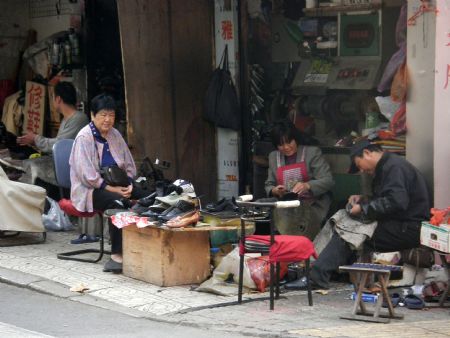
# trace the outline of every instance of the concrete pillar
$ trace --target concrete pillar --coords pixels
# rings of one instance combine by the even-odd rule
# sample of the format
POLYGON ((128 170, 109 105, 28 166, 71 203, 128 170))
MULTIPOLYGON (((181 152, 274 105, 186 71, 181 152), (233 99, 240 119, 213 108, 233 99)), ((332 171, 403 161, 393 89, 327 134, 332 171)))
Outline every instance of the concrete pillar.
MULTIPOLYGON (((434 132, 434 110, 435 58, 436 15, 431 12, 422 15, 417 18, 415 25, 408 26, 407 39, 407 60, 409 75, 409 85, 407 103, 407 123, 406 156, 407 160, 417 167, 425 176, 430 189, 433 189, 433 182, 434 140, 433 136, 434 132)), ((417 11, 421 4, 420 0, 408 0, 408 19, 417 11)))
POLYGON ((450 133, 450 0, 437 0, 437 7, 439 12, 436 18, 436 30, 435 59, 436 71, 434 89, 434 159, 433 163, 434 167, 434 206, 438 208, 444 208, 450 206, 450 141, 449 137, 450 133))
MULTIPOLYGON (((449 138, 450 122, 450 0, 434 0, 430 2, 439 12, 426 12, 417 18, 415 25, 408 26, 408 64, 410 79, 407 106, 407 159, 421 170, 426 177, 434 197, 434 207, 443 208, 450 206, 450 142, 449 138)), ((408 18, 415 14, 422 3, 418 0, 409 0, 408 5, 408 18)))

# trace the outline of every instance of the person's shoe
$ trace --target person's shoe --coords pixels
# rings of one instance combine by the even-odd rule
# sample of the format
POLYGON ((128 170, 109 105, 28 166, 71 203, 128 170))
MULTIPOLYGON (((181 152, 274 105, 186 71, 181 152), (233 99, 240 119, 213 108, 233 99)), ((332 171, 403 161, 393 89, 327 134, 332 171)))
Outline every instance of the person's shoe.
MULTIPOLYGON (((306 290, 308 289, 306 277, 302 277, 300 278, 295 280, 284 285, 285 289, 290 290, 306 290)), ((319 286, 310 279, 310 283, 311 287, 312 290, 321 289, 321 287, 319 286)))
POLYGON ((84 234, 80 234, 79 237, 70 241, 71 244, 80 244, 98 242, 99 240, 99 236, 93 235, 84 234))
POLYGON ((122 263, 117 262, 111 259, 109 259, 105 264, 103 270, 105 272, 122 273, 122 263))

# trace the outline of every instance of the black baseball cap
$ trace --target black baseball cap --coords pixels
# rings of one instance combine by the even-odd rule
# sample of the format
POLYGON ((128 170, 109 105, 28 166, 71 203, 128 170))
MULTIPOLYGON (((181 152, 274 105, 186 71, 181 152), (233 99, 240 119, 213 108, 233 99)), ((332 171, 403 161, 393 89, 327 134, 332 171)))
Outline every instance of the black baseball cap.
POLYGON ((348 171, 348 173, 353 174, 359 172, 359 168, 356 165, 354 161, 354 157, 358 154, 359 154, 365 149, 372 144, 369 140, 365 139, 364 139, 355 143, 350 149, 351 166, 350 167, 348 171))

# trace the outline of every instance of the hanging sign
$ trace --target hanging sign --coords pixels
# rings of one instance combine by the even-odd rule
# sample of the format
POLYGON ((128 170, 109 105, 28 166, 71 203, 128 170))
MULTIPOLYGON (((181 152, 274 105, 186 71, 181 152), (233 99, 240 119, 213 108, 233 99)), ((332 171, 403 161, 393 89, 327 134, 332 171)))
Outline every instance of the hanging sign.
POLYGON ((26 86, 25 100, 24 119, 24 123, 23 132, 31 132, 39 135, 43 135, 43 127, 45 107, 46 92, 46 88, 45 86, 31 81, 27 81, 26 86))

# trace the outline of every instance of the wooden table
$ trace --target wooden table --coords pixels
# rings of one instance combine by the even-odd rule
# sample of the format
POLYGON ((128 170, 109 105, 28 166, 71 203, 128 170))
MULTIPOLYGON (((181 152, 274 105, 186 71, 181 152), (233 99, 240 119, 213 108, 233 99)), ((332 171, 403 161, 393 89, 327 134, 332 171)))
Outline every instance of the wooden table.
POLYGON ((202 283, 211 274, 210 257, 210 248, 209 237, 210 231, 223 230, 236 230, 239 226, 211 226, 180 228, 173 228, 150 226, 139 228, 134 223, 123 228, 123 275, 161 286, 170 286, 202 283))
POLYGON ((372 264, 356 263, 352 265, 339 267, 339 270, 351 273, 356 273, 360 274, 360 278, 356 279, 355 289, 357 292, 355 301, 351 314, 339 316, 340 318, 345 319, 383 323, 388 323, 392 317, 392 319, 403 319, 403 315, 395 313, 390 297, 387 290, 391 269, 392 266, 388 266, 372 264), (367 310, 363 301, 362 300, 362 294, 368 280, 371 275, 375 275, 378 279, 381 286, 381 294, 377 301, 374 311, 367 310), (383 299, 385 300, 388 306, 388 313, 380 311, 383 299))

